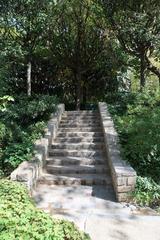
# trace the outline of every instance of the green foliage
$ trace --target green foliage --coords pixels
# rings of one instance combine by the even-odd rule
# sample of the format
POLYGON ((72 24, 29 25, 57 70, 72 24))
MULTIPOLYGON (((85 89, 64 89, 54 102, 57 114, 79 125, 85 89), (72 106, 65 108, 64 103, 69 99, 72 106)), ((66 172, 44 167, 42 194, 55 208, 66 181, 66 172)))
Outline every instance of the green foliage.
POLYGON ((109 23, 112 29, 115 33, 120 44, 123 50, 124 51, 131 56, 129 60, 130 60, 130 66, 134 68, 136 75, 140 76, 140 84, 141 90, 145 85, 146 80, 145 78, 149 71, 151 72, 160 78, 160 73, 159 69, 153 60, 159 61, 159 45, 160 47, 159 34, 160 23, 159 12, 159 7, 158 1, 153 0, 149 1, 135 1, 131 0, 127 2, 122 0, 109 0, 105 2, 106 15, 109 23))
POLYGON ((34 123, 42 119, 48 119, 51 113, 55 111, 56 107, 57 100, 56 97, 47 95, 37 95, 30 97, 28 97, 24 95, 23 95, 19 97, 16 97, 15 104, 10 105, 10 107, 8 109, 8 114, 3 118, 7 119, 5 120, 12 119, 12 122, 18 122, 19 125, 23 126, 27 126, 32 123, 34 123))
POLYGON ((25 131, 21 129, 19 129, 19 131, 18 135, 14 136, 14 137, 8 146, 6 146, 3 153, 2 160, 4 164, 7 169, 7 171, 11 170, 17 167, 21 162, 25 161, 29 161, 32 157, 34 148, 33 147, 34 141, 42 136, 44 129, 46 125, 45 122, 38 122, 34 124, 29 126, 25 131), (14 142, 16 140, 19 142, 14 142))
POLYGON ((4 164, 7 168, 7 170, 11 170, 15 168, 22 162, 27 160, 28 161, 32 158, 33 150, 33 144, 31 140, 29 139, 23 139, 21 143, 17 143, 9 145, 5 148, 3 155, 2 160, 4 164))
POLYGON ((19 0, 18 2, 14 1, 9 1, 6 3, 2 3, 0 11, 1 15, 0 44, 1 55, 0 60, 2 63, 0 67, 0 91, 10 95, 24 93, 27 89, 27 69, 28 63, 31 63, 31 81, 32 93, 57 94, 62 100, 70 104, 76 102, 78 90, 80 89, 81 99, 82 103, 103 99, 105 92, 117 92, 119 88, 124 89, 130 89, 131 81, 129 77, 130 71, 136 76, 136 82, 139 81, 140 67, 140 58, 143 62, 141 69, 148 82, 151 72, 160 77, 159 64, 159 6, 158 1, 153 0, 149 1, 132 1, 112 0, 104 1, 82 0, 78 2, 76 0, 66 1, 57 1, 51 0, 38 2, 34 0, 19 0))
POLYGON ((153 207, 159 205, 160 205, 160 185, 156 184, 151 178, 144 177, 144 178, 139 176, 138 178, 137 176, 137 181, 135 190, 133 194, 134 201, 142 206, 149 206, 153 207))
POLYGON ((34 204, 28 194, 26 188, 19 183, 13 182, 6 180, 0 180, 0 216, 1 216, 0 220, 0 224, 1 240, 8 240, 19 239, 28 240, 32 239, 37 240, 90 240, 89 236, 86 235, 78 230, 74 224, 67 221, 54 219, 47 214, 35 208, 34 204))
POLYGON ((78 72, 80 76, 81 100, 83 103, 101 98, 105 91, 116 91, 119 85, 117 75, 123 75, 124 68, 126 73, 127 68, 123 66, 123 70, 121 74, 121 62, 126 62, 126 55, 121 50, 113 34, 109 30, 107 21, 101 4, 97 1, 83 0, 79 2, 75 0, 67 1, 56 1, 52 0, 39 2, 35 1, 19 0, 21 1, 9 1, 8 4, 1 4, 1 20, 4 34, 0 32, 0 36, 2 45, 0 45, 4 63, 2 69, 0 68, 0 85, 6 85, 2 87, 6 89, 7 93, 12 95, 27 92, 27 64, 31 62, 31 81, 32 93, 41 93, 43 89, 43 94, 57 94, 64 101, 75 103, 77 98, 77 92, 78 72), (1 74, 6 71, 9 74, 1 74), (1 81, 1 75, 3 75, 3 81, 1 81))
MULTIPOLYGON (((129 95, 124 96, 119 102, 119 100, 114 103, 114 105, 110 105, 110 110, 113 115, 118 132, 120 137, 120 141, 122 146, 122 153, 124 158, 130 163, 140 176, 145 177, 144 182, 142 182, 142 178, 139 179, 136 191, 136 196, 144 198, 143 200, 150 203, 155 201, 153 191, 149 189, 147 193, 142 193, 142 197, 140 193, 142 189, 140 183, 147 184, 147 178, 150 183, 149 187, 152 185, 154 190, 155 188, 154 180, 158 184, 160 184, 160 148, 159 144, 160 140, 160 108, 159 110, 160 102, 160 92, 153 92, 147 91, 147 92, 129 95), (148 200, 149 196, 151 199, 148 200)), ((160 196, 156 195, 156 190, 155 190, 155 194, 160 200, 160 196)))
POLYGON ((19 202, 23 204, 31 203, 30 202, 31 200, 28 194, 28 192, 27 190, 22 184, 15 182, 10 181, 5 179, 1 179, 0 182, 0 194, 1 198, 0 199, 1 203, 7 201, 11 201, 18 204, 19 202))
POLYGON ((1 112, 6 111, 7 104, 10 102, 13 102, 14 101, 13 97, 9 96, 2 96, 4 97, 0 97, 0 112, 3 111, 1 112))
POLYGON ((41 137, 44 131, 45 126, 46 122, 49 118, 51 113, 52 113, 56 110, 56 106, 57 102, 56 98, 51 96, 44 96, 43 95, 39 96, 30 97, 22 96, 16 97, 14 103, 8 104, 6 111, 1 112, 0 117, 0 137, 1 143, 0 147, 1 151, 0 152, 0 168, 2 173, 8 174, 22 162, 26 160, 27 161, 31 159, 33 154, 33 147, 35 140, 41 137))
POLYGON ((6 130, 7 132, 5 124, 0 122, 0 142, 1 144, 6 134, 6 130))

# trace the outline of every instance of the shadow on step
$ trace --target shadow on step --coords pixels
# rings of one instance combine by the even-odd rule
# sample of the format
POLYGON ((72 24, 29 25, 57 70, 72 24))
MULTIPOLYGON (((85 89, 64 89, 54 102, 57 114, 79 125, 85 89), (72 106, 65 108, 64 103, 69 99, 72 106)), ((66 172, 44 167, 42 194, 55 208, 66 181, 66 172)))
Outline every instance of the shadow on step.
POLYGON ((70 209, 70 210, 77 211, 89 211, 94 209, 97 210, 107 210, 111 208, 111 207, 115 209, 116 211, 117 205, 115 201, 115 197, 112 189, 107 188, 104 186, 56 186, 50 185, 52 186, 44 185, 40 184, 37 188, 33 194, 33 197, 38 207, 52 214, 59 213, 63 212, 63 214, 70 209))
POLYGON ((92 196, 97 198, 105 200, 110 201, 116 202, 116 198, 113 188, 111 187, 103 186, 105 187, 101 186, 94 185, 93 187, 92 185, 92 196))

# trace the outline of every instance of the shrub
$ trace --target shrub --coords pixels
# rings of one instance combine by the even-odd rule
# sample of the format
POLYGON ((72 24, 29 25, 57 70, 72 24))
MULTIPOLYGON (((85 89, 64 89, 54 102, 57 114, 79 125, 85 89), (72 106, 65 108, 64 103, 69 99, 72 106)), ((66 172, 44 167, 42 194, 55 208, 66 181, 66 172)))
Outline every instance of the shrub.
MULTIPOLYGON (((153 189, 155 189, 155 183, 160 184, 160 144, 159 146, 160 138, 160 108, 159 110, 160 102, 160 92, 144 92, 135 94, 130 97, 126 95, 123 99, 122 103, 118 99, 114 104, 110 105, 110 111, 114 119, 115 125, 119 134, 123 158, 127 160, 133 167, 137 172, 139 176, 144 177, 145 181, 149 180, 150 186, 153 185, 153 189), (128 99, 133 99, 129 102, 128 99)), ((146 202, 155 202, 154 196, 148 192, 146 193, 144 192, 143 196, 144 200, 146 196, 146 202), (148 196, 153 199, 148 200, 148 196)), ((136 195, 138 197, 142 189, 140 183, 142 183, 142 178, 137 182, 136 195)), ((156 195, 158 196, 160 200, 160 196, 156 195)), ((155 201, 158 203, 160 201, 155 201)))
POLYGON ((7 106, 9 102, 13 102, 14 100, 11 96, 5 95, 7 96, 0 97, 0 111, 4 112, 5 111, 7 110, 7 106))
POLYGON ((0 144, 2 145, 3 140, 6 134, 6 130, 7 132, 6 128, 5 124, 4 124, 0 122, 0 144))
POLYGON ((10 180, 0 180, 0 216, 1 216, 0 220, 0 224, 1 240, 11 240, 15 239, 30 240, 32 239, 37 240, 90 240, 89 236, 86 235, 78 230, 74 224, 67 221, 61 220, 57 220, 52 218, 47 214, 40 210, 36 209, 24 186, 19 183, 8 181, 10 180))
POLYGON ((23 127, 25 126, 25 127, 42 120, 47 120, 51 113, 55 111, 57 103, 57 99, 55 96, 43 95, 36 95, 31 97, 23 96, 23 95, 16 98, 14 103, 9 105, 8 109, 7 110, 7 114, 3 114, 3 118, 9 123, 11 119, 12 121, 12 125, 15 121, 19 125, 23 127))
POLYGON ((8 104, 4 111, 0 111, 0 143, 1 141, 0 150, 0 175, 7 175, 14 169, 22 162, 26 160, 30 160, 32 156, 33 152, 33 145, 36 139, 40 138, 43 134, 43 130, 46 124, 46 122, 49 118, 51 113, 53 113, 56 109, 57 101, 56 97, 52 96, 41 96, 37 95, 32 97, 22 96, 18 96, 13 103, 8 104))
POLYGON ((139 176, 138 178, 137 176, 137 181, 135 190, 133 194, 134 201, 139 204, 143 206, 149 206, 153 207, 159 205, 160 205, 160 185, 157 184, 150 178, 145 177, 145 178, 139 176))
POLYGON ((133 167, 135 168, 139 175, 144 176, 152 177, 157 183, 160 181, 160 177, 159 173, 160 169, 160 147, 158 143, 160 142, 160 124, 159 126, 160 118, 160 111, 159 107, 160 101, 160 95, 154 95, 147 93, 137 94, 134 103, 130 104, 126 103, 127 109, 125 112, 120 110, 119 106, 121 103, 116 104, 111 106, 110 110, 113 115, 115 122, 116 127, 119 134, 122 147, 123 154, 125 159, 130 162, 133 167))

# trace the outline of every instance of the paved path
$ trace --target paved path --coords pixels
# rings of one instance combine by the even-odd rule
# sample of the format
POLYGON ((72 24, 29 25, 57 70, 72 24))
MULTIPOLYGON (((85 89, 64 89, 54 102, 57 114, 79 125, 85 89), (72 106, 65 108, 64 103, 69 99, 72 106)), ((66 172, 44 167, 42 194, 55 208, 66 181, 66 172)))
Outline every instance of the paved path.
POLYGON ((160 240, 160 216, 140 216, 133 214, 131 208, 125 206, 124 204, 116 203, 113 197, 112 188, 111 190, 96 186, 57 186, 39 185, 33 195, 38 207, 51 214, 55 217, 67 219, 74 222, 78 225, 80 229, 90 234, 92 240, 160 240))
POLYGON ((74 222, 78 225, 80 229, 90 234, 92 240, 160 240, 160 217, 139 217, 133 214, 129 208, 125 208, 122 204, 116 203, 107 159, 104 144, 103 133, 98 112, 90 111, 73 111, 64 113, 60 124, 56 138, 51 146, 49 150, 49 155, 46 161, 46 165, 43 173, 38 180, 38 185, 34 191, 33 195, 38 207, 49 213, 55 217, 64 218, 74 222))

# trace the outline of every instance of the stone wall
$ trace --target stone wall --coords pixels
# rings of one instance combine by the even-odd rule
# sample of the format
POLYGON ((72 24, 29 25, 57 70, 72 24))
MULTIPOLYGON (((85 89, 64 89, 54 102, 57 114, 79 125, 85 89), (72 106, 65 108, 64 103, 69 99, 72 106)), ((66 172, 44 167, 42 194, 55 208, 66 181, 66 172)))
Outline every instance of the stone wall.
POLYGON ((115 129, 113 121, 109 113, 106 103, 100 102, 98 106, 99 106, 99 111, 100 113, 103 130, 104 131, 105 145, 111 173, 113 184, 117 199, 120 202, 127 201, 129 195, 128 194, 132 191, 134 190, 136 181, 136 173, 132 167, 126 162, 122 160, 120 153, 119 142, 118 135, 115 129))
POLYGON ((57 108, 56 112, 51 115, 51 119, 48 123, 47 127, 45 130, 45 136, 35 142, 35 152, 34 156, 32 160, 28 162, 26 161, 22 162, 18 167, 18 168, 13 171, 10 176, 10 179, 14 181, 22 182, 26 185, 30 192, 32 189, 36 184, 37 180, 39 177, 45 164, 46 159, 48 154, 48 148, 52 141, 56 136, 60 120, 65 109, 65 108, 64 104, 61 104, 57 106, 57 108))

